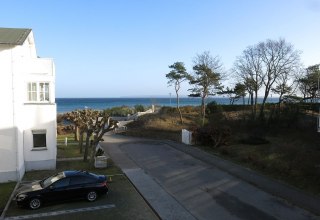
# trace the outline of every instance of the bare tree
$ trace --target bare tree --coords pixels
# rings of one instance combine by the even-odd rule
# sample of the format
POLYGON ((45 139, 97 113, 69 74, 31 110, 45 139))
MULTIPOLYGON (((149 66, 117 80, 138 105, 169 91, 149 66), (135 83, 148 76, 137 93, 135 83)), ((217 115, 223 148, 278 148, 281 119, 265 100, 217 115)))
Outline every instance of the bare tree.
POLYGON ((273 87, 274 83, 281 77, 289 73, 293 73, 299 70, 301 66, 300 59, 300 52, 294 49, 293 44, 287 43, 284 39, 280 39, 277 41, 268 39, 266 42, 262 42, 257 45, 257 48, 259 52, 258 54, 262 61, 263 66, 262 70, 263 74, 264 96, 262 102, 260 110, 260 117, 263 118, 264 116, 264 108, 265 104, 270 92, 273 87))
POLYGON ((275 87, 271 89, 273 93, 278 94, 279 96, 279 109, 283 100, 284 96, 292 96, 296 90, 296 89, 298 85, 298 80, 300 75, 300 71, 296 71, 294 72, 285 72, 278 77, 275 82, 275 87))
POLYGON ((194 72, 189 78, 189 83, 194 87, 188 91, 192 91, 191 92, 190 96, 197 97, 201 97, 201 107, 202 125, 204 125, 205 119, 205 99, 209 96, 215 95, 217 90, 221 88, 220 83, 222 72, 222 64, 218 56, 214 57, 211 56, 209 51, 206 51, 201 54, 197 55, 194 60, 194 64, 193 68, 194 72))
POLYGON ((182 114, 181 112, 179 104, 179 92, 181 85, 181 83, 187 79, 188 78, 188 74, 186 71, 186 69, 183 62, 175 62, 174 64, 169 66, 169 67, 171 70, 167 75, 166 73, 166 78, 168 78, 168 85, 174 85, 175 90, 176 94, 177 108, 179 113, 181 125, 183 122, 182 114))
POLYGON ((251 103, 252 107, 252 113, 255 119, 257 108, 257 106, 258 92, 261 87, 263 83, 262 64, 262 60, 260 56, 259 57, 259 52, 257 48, 251 46, 247 48, 247 49, 243 51, 242 55, 238 57, 234 65, 234 71, 237 77, 242 81, 246 88, 250 96, 251 103))
POLYGON ((282 95, 289 92, 288 86, 292 90, 288 83, 293 75, 301 69, 300 56, 300 52, 294 49, 293 45, 289 44, 283 38, 278 40, 267 40, 256 45, 247 48, 235 63, 235 72, 242 80, 247 87, 250 94, 250 91, 254 93, 253 110, 254 116, 256 116, 256 110, 258 93, 260 89, 264 89, 262 101, 259 114, 260 118, 264 118, 264 107, 271 90, 280 92, 282 95), (286 84, 282 83, 287 80, 286 84))

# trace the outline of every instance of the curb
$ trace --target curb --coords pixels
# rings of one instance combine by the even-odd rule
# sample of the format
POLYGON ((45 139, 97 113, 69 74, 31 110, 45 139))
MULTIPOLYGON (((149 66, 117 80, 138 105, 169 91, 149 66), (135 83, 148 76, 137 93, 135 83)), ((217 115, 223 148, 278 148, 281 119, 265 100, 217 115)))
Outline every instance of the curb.
POLYGON ((123 174, 133 187, 135 190, 141 197, 146 203, 156 216, 160 219, 162 219, 158 213, 149 202, 143 195, 131 180, 127 175, 128 174, 123 173, 125 174, 123 174))
POLYGON ((73 157, 71 158, 57 158, 56 162, 57 161, 60 161, 58 162, 65 161, 74 161, 81 160, 84 158, 82 157, 73 157))

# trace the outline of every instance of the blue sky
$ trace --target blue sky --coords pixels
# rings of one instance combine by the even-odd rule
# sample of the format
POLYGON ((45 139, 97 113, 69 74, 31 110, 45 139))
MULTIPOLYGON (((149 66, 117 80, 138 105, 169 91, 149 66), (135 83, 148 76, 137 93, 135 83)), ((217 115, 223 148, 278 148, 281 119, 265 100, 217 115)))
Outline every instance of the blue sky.
MULTIPOLYGON (((192 60, 198 54, 208 50, 214 56, 219 55, 226 71, 231 68, 235 60, 246 47, 268 39, 275 39, 284 38, 297 49, 302 51, 301 59, 305 66, 316 64, 320 63, 320 0, 176 0, 45 0, 1 0, 0 27, 25 28, 33 28, 37 50, 39 57, 53 57, 56 67, 56 97, 140 97, 169 96, 169 92, 174 93, 174 89, 168 86, 165 74, 169 72, 168 66, 177 61, 181 61, 185 63, 188 70, 192 70, 192 60)), ((181 90, 181 95, 188 95, 189 84, 185 83, 181 90)), ((223 84, 231 84, 231 79, 223 84)))

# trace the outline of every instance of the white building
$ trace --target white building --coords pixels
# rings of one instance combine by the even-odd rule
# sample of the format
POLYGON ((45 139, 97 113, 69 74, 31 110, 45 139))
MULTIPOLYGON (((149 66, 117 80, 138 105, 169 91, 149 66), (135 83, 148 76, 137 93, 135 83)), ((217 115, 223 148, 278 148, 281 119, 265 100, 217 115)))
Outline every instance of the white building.
POLYGON ((56 115, 55 92, 55 67, 52 59, 40 58, 37 55, 33 34, 31 29, 0 28, 0 104, 0 182, 20 180, 26 171, 33 170, 38 170, 55 169, 57 149, 56 144, 56 115))

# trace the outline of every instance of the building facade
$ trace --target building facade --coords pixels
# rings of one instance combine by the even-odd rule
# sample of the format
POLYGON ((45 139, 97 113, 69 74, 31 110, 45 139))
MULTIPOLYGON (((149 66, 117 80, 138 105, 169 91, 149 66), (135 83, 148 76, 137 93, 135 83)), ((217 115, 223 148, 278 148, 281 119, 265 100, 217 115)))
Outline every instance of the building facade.
POLYGON ((1 94, 0 135, 0 182, 12 181, 16 181, 21 179, 26 171, 33 170, 38 170, 55 169, 57 149, 56 144, 56 115, 55 92, 55 69, 53 59, 39 58, 37 55, 32 29, 0 28, 0 90, 1 94))

